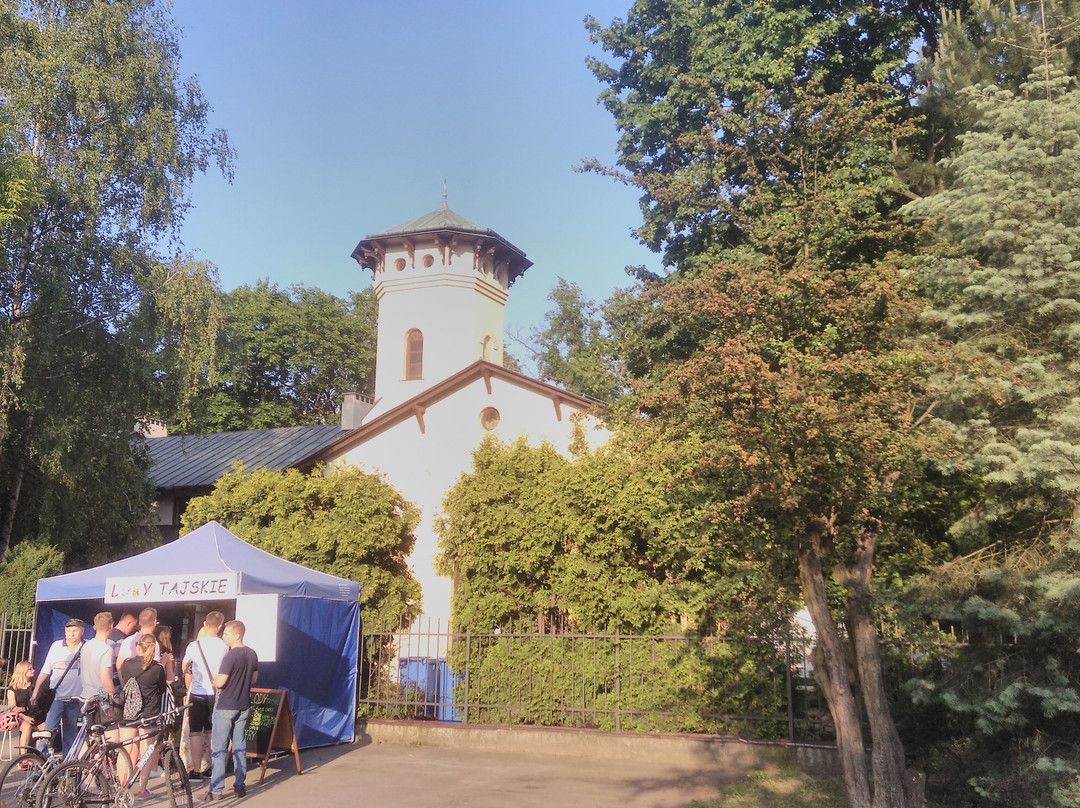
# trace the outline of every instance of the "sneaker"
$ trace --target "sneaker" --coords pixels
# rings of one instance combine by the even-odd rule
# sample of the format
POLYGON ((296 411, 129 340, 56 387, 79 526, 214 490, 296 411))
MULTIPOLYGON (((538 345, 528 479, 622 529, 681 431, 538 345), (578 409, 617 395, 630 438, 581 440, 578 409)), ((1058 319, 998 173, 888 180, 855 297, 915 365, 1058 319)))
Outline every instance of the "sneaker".
POLYGON ((246 796, 246 786, 234 786, 234 795, 238 798, 242 798, 246 796))
POLYGON ((159 766, 152 771, 150 775, 150 779, 155 779, 159 778, 164 777, 164 772, 163 768, 159 766))
POLYGON ((194 780, 200 780, 204 779, 203 773, 197 771, 189 770, 187 774, 189 781, 194 780))
POLYGON ((153 794, 148 790, 144 790, 136 793, 134 797, 139 800, 144 800, 152 798, 153 794))
POLYGON ((205 802, 214 801, 219 801, 223 798, 221 794, 216 794, 208 790, 201 793, 198 799, 205 802))

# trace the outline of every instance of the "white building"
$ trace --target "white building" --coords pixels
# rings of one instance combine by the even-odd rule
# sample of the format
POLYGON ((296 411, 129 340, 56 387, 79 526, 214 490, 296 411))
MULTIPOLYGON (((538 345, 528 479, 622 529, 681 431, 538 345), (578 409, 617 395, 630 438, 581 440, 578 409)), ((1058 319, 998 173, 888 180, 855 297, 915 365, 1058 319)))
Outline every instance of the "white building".
POLYGON ((532 265, 522 251, 491 230, 476 225, 447 208, 445 201, 440 209, 405 224, 364 238, 351 255, 372 274, 379 307, 374 397, 349 396, 343 406, 342 428, 321 426, 148 440, 154 464, 151 474, 159 490, 158 511, 164 533, 176 532, 185 501, 209 490, 237 459, 250 468, 308 468, 322 462, 331 470, 345 463, 381 475, 422 513, 410 564, 423 589, 424 617, 445 626, 449 623, 452 581, 435 573, 433 563, 439 549, 434 525, 446 493, 471 466, 471 452, 488 432, 507 442, 524 435, 532 445, 545 441, 566 453, 580 421, 590 447, 604 443, 608 434, 592 413, 594 402, 502 368, 505 304, 513 282, 532 265))

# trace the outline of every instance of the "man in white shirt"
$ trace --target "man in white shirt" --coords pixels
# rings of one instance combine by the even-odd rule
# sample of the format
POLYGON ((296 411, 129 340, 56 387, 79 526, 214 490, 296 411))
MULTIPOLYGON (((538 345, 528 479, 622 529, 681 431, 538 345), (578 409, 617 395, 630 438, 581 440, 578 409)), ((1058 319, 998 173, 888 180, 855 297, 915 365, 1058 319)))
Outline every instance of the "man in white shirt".
POLYGON ((79 698, 82 691, 82 684, 80 676, 80 655, 85 625, 80 619, 72 618, 65 625, 65 638, 54 642, 50 648, 36 681, 30 704, 36 703, 45 680, 49 679, 50 685, 55 691, 55 697, 46 717, 45 728, 54 733, 53 740, 55 749, 55 733, 59 728, 62 745, 62 753, 66 756, 75 738, 82 703, 79 698))
POLYGON ((221 662, 228 648, 225 642, 218 636, 225 621, 224 613, 214 611, 207 614, 196 641, 187 645, 182 665, 187 688, 189 705, 188 714, 191 769, 189 779, 208 779, 208 772, 202 769, 204 749, 212 726, 211 719, 214 708, 214 691, 212 683, 220 668, 221 662))

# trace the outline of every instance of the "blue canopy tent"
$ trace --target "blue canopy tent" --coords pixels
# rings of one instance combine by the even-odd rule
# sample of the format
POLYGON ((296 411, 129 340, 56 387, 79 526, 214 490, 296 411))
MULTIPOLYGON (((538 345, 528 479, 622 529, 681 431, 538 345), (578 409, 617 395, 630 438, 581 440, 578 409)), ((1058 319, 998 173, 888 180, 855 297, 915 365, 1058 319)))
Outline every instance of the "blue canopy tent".
MULTIPOLYGON (((299 748, 307 748, 354 740, 359 624, 358 584, 291 563, 251 546, 214 521, 175 541, 132 557, 95 568, 39 580, 37 587, 36 665, 40 666, 52 641, 63 637, 64 623, 73 616, 92 624, 94 614, 105 609, 115 612, 117 605, 134 612, 146 606, 165 607, 179 603, 235 601, 238 618, 245 605, 263 626, 260 642, 272 644, 271 659, 260 661, 257 686, 288 691, 299 748), (276 605, 276 621, 268 609, 276 605)), ((249 622, 247 642, 257 649, 249 622)))

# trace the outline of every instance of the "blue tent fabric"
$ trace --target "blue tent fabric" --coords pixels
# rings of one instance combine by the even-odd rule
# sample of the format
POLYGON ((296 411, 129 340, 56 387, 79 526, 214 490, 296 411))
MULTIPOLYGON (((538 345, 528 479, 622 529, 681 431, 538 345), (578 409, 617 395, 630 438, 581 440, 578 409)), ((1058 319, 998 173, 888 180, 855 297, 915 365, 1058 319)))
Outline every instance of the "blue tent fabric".
POLYGON ((158 574, 235 572, 239 574, 238 594, 278 594, 277 660, 260 664, 257 687, 288 690, 298 744, 301 749, 354 741, 358 649, 360 631, 358 585, 283 560, 247 544, 214 521, 176 541, 133 557, 92 569, 40 580, 37 589, 38 611, 35 661, 39 668, 52 641, 63 637, 65 622, 73 616, 92 623, 93 615, 104 608, 106 578, 158 574))
POLYGON ((175 574, 225 572, 239 573, 238 594, 269 594, 356 601, 359 594, 358 584, 286 561, 244 542, 216 522, 212 521, 180 539, 138 555, 90 569, 38 580, 36 601, 69 600, 104 598, 106 578, 161 573, 175 574))

